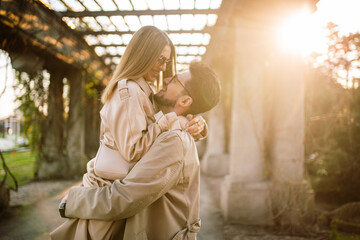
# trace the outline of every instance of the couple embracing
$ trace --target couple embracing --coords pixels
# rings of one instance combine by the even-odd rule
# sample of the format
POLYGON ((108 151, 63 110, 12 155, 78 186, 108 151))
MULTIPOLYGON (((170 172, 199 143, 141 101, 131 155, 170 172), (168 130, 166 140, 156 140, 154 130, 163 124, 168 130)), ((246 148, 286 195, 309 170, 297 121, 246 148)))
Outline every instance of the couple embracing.
POLYGON ((100 147, 96 157, 88 162, 81 187, 73 187, 61 201, 59 210, 62 216, 69 219, 51 233, 51 239, 152 239, 156 240, 169 239, 195 239, 201 224, 199 216, 200 178, 200 167, 195 142, 207 136, 207 126, 203 118, 197 114, 209 111, 218 103, 220 94, 220 85, 218 77, 208 65, 200 62, 192 62, 188 70, 176 74, 176 60, 175 47, 166 33, 152 26, 146 26, 137 31, 129 43, 119 64, 103 93, 102 98, 104 105, 100 112, 101 121, 100 147), (163 88, 159 90, 159 73, 163 71, 163 88))

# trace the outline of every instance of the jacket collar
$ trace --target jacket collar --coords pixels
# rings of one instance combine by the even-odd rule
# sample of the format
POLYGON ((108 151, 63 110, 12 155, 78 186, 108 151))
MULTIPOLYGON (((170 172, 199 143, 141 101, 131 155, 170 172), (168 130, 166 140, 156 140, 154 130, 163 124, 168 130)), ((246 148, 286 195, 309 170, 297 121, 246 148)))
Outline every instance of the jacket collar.
POLYGON ((145 80, 143 77, 141 77, 135 80, 138 84, 140 87, 148 97, 153 93, 153 92, 150 86, 145 80))

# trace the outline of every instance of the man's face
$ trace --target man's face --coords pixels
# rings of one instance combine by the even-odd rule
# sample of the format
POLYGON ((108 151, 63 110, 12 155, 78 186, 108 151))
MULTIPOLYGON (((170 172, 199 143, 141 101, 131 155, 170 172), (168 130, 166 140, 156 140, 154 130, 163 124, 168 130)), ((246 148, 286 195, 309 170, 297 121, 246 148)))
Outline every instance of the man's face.
POLYGON ((188 81, 191 81, 191 75, 189 71, 184 71, 172 77, 164 79, 164 88, 157 93, 154 97, 154 98, 158 105, 162 106, 173 107, 174 107, 178 98, 184 95, 189 95, 184 88, 184 87, 188 81))

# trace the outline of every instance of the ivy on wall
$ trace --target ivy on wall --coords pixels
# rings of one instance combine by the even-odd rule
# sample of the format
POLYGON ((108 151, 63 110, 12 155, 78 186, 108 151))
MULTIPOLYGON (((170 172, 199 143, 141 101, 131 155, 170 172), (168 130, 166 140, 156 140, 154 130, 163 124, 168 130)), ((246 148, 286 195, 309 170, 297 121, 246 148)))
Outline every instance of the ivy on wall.
POLYGON ((47 113, 47 105, 48 91, 49 81, 43 71, 39 71, 32 76, 29 76, 27 73, 16 71, 16 81, 14 86, 16 94, 16 101, 20 104, 18 109, 22 112, 23 126, 23 132, 29 141, 29 144, 33 152, 37 153, 40 152, 42 131, 44 130, 44 123, 47 113))

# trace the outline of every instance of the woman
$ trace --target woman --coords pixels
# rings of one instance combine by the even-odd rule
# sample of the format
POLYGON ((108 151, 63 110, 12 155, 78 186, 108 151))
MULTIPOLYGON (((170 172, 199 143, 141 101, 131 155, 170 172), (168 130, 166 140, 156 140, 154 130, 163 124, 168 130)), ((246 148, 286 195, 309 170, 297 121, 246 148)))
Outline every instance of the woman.
MULTIPOLYGON (((176 62, 175 49, 167 34, 153 26, 146 26, 137 31, 128 45, 114 75, 107 85, 102 96, 103 107, 100 112, 101 120, 101 129, 100 142, 107 147, 119 151, 124 160, 130 162, 136 162, 147 152, 158 135, 164 131, 180 128, 180 122, 175 113, 169 113, 164 115, 161 111, 157 111, 157 107, 152 100, 154 91, 159 85, 159 77, 162 70, 164 77, 175 75, 175 66, 176 62)), ((113 227, 113 222, 90 220, 70 219, 50 234, 53 239, 110 239, 112 231, 116 231, 113 227)), ((83 186, 98 186, 111 185, 111 181, 95 173, 94 159, 88 162, 88 170, 83 179, 83 186)), ((205 126, 202 117, 198 117, 189 122, 188 131, 194 136, 198 136, 205 126)))

